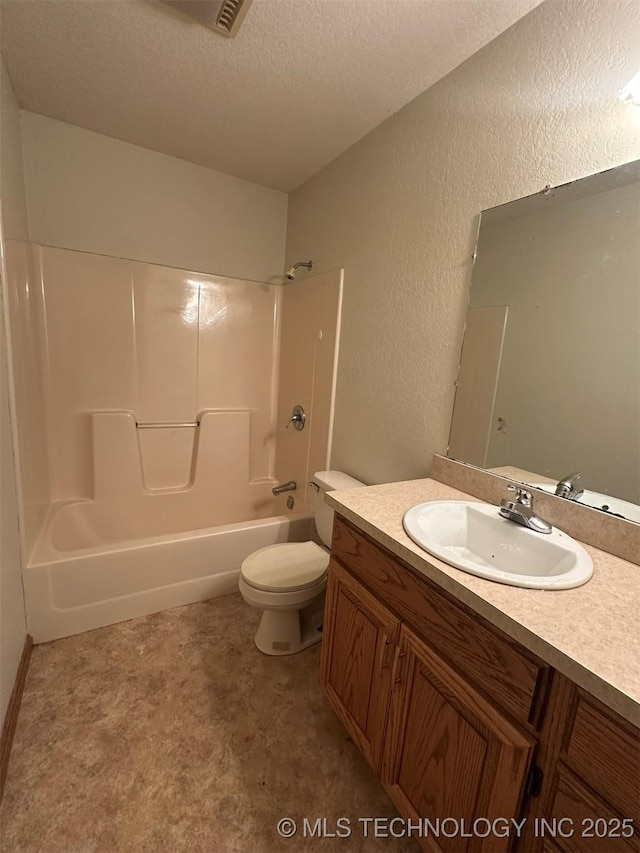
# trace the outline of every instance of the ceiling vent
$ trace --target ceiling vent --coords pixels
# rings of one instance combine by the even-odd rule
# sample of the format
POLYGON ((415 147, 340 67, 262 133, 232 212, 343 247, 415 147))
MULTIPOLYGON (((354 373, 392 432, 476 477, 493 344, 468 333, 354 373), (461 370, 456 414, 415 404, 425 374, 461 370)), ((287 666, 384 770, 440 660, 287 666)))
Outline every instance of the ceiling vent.
POLYGON ((201 24, 227 37, 235 36, 253 0, 165 0, 166 3, 201 24))

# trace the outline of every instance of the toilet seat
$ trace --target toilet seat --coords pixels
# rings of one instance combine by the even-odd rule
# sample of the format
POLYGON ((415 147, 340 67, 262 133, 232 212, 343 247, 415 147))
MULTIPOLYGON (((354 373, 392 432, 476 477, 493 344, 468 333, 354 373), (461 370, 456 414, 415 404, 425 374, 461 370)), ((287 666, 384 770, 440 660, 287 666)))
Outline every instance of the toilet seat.
POLYGON ((326 576, 329 563, 329 554, 313 541, 298 543, 283 543, 265 547, 250 554, 241 564, 241 577, 247 585, 260 590, 278 592, 291 592, 308 588, 317 584, 326 576))

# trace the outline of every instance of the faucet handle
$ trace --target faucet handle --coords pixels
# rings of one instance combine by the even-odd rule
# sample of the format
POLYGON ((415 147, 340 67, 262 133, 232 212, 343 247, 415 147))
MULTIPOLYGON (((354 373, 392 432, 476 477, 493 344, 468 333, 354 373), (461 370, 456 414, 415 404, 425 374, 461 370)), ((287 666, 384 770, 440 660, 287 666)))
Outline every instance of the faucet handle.
POLYGON ((508 491, 515 493, 515 499, 514 503, 529 507, 531 507, 533 503, 533 497, 531 492, 523 488, 510 483, 507 488, 508 491))
POLYGON ((291 416, 288 421, 285 428, 288 428, 291 423, 293 423, 294 427, 297 431, 304 429, 306 419, 306 415, 302 406, 300 404, 293 407, 291 416))

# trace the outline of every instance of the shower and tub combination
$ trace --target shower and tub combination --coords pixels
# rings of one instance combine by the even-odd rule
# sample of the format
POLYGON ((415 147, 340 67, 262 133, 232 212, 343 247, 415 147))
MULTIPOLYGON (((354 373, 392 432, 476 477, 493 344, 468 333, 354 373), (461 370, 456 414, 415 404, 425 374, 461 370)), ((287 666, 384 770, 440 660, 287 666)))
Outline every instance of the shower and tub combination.
POLYGON ((8 241, 6 249, 19 470, 26 606, 30 633, 41 642, 237 590, 240 564, 254 550, 274 544, 307 540, 312 534, 313 496, 308 485, 314 472, 329 466, 342 285, 341 270, 282 286, 192 272, 92 254, 8 241), (296 405, 306 412, 305 430, 286 429, 296 405), (296 491, 274 496, 271 489, 287 480, 297 482, 296 491))

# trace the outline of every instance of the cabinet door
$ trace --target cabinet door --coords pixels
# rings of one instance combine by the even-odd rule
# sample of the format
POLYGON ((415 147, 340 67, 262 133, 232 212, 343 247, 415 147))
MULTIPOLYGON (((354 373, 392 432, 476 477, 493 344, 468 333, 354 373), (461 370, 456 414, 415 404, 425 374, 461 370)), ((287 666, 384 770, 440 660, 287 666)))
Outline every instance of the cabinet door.
POLYGON ((476 819, 518 818, 534 743, 533 739, 494 707, 409 630, 403 626, 400 632, 399 651, 392 676, 394 682, 383 768, 383 781, 402 814, 416 821, 427 818, 435 825, 447 818, 457 820, 460 832, 450 820, 445 826, 451 837, 431 833, 420 841, 425 850, 458 853, 469 851, 506 851, 515 847, 515 837, 500 838, 495 833, 481 839, 486 824, 479 823, 476 837, 464 837, 462 829, 471 834, 476 819))
POLYGON ((609 804, 583 783, 581 779, 561 764, 558 769, 553 784, 555 789, 549 817, 543 826, 539 820, 538 835, 551 836, 558 850, 567 853, 635 853, 640 850, 640 841, 637 824, 629 814, 615 811, 609 804))
POLYGON ((527 852, 540 850, 539 838, 551 839, 557 851, 564 853, 632 853, 640 853, 640 734, 635 727, 564 678, 556 673, 542 732, 541 752, 544 777, 540 798, 531 802, 528 837, 524 837, 520 849, 527 852))
POLYGON ((374 769, 379 769, 390 692, 391 676, 391 663, 399 631, 398 619, 334 560, 330 564, 325 611, 321 664, 321 681, 331 704, 353 739, 374 769))

